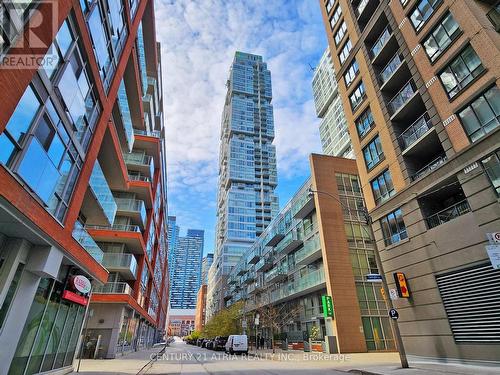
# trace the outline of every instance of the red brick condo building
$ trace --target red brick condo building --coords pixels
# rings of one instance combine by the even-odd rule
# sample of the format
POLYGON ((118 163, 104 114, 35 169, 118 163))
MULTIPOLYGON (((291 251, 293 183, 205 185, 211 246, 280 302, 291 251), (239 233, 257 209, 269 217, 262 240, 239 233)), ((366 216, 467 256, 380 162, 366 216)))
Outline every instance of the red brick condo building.
POLYGON ((58 1, 1 1, 0 9, 0 245, 0 374, 30 374, 55 371, 59 373, 70 372, 83 338, 84 357, 114 357, 117 353, 149 346, 163 336, 168 305, 166 218, 167 214, 160 47, 155 38, 154 4, 152 0, 62 0, 58 1))

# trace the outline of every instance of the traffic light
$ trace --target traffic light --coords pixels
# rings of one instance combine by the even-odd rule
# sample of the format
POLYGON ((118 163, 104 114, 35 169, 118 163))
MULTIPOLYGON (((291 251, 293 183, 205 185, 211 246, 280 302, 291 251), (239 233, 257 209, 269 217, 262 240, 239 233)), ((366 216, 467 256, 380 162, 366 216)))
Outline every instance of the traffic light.
POLYGON ((403 272, 396 272, 394 274, 393 273, 395 281, 399 297, 402 298, 408 298, 410 297, 410 293, 408 287, 406 278, 403 272))

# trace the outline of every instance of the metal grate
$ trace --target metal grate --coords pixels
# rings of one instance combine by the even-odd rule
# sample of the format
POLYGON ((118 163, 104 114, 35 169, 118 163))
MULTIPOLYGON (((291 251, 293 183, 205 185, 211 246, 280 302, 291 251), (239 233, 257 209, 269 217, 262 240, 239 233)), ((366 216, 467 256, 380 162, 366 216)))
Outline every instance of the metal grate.
POLYGON ((438 287, 447 313, 450 326, 456 342, 475 342, 496 343, 500 342, 500 270, 493 269, 491 265, 486 264, 442 275, 436 276, 438 287))

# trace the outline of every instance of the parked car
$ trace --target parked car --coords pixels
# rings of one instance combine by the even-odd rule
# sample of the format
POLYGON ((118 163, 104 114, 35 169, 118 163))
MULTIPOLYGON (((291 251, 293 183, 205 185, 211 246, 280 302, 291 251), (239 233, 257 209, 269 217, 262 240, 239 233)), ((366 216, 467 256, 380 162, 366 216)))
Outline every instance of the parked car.
POLYGON ((213 350, 225 350, 225 346, 228 340, 228 337, 226 336, 217 336, 214 340, 213 346, 213 350))
POLYGON ((209 341, 208 339, 204 339, 202 342, 201 346, 202 348, 206 348, 206 344, 207 345, 209 341))
POLYGON ((229 354, 239 353, 243 353, 248 354, 248 339, 247 335, 230 335, 225 345, 225 351, 231 353, 229 354))
POLYGON ((196 345, 199 347, 201 347, 201 345, 203 341, 202 337, 201 339, 200 337, 198 340, 197 338, 196 345))
POLYGON ((206 348, 209 349, 213 349, 213 345, 214 341, 213 339, 209 339, 206 345, 206 348))

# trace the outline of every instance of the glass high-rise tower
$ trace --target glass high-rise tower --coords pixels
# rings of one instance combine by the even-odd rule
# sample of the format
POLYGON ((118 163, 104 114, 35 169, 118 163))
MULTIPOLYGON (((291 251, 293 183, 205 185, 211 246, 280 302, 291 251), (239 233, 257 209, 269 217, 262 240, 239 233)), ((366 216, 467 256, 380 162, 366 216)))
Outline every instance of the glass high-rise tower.
POLYGON ((208 279, 207 313, 209 317, 224 306, 224 297, 227 275, 243 254, 256 240, 279 210, 278 198, 274 193, 277 184, 276 155, 275 147, 272 143, 274 139, 274 126, 272 100, 271 74, 261 56, 236 51, 227 83, 227 93, 222 117, 219 162, 218 201, 216 236, 216 247, 213 264, 210 269, 208 279))

